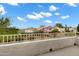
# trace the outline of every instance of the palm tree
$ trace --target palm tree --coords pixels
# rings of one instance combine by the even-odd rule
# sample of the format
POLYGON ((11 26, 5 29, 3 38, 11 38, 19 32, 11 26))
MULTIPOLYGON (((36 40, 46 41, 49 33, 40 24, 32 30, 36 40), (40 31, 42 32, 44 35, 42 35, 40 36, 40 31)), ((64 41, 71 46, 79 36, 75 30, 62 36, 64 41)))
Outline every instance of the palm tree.
POLYGON ((3 16, 0 20, 0 28, 6 28, 10 25, 10 21, 9 18, 4 18, 3 16))

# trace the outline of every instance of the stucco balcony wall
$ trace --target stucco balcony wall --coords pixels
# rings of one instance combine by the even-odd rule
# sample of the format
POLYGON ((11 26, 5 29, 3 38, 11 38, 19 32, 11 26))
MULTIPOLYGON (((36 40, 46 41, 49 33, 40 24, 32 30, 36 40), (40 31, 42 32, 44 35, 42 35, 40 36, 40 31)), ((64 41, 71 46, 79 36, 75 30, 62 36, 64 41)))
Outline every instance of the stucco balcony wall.
MULTIPOLYGON (((9 55, 18 56, 30 56, 37 55, 48 52, 51 50, 55 50, 66 47, 73 46, 76 39, 75 38, 77 37, 66 37, 62 38, 54 38, 45 40, 41 40, 26 42, 22 42, 18 43, 8 44, 0 45, 0 55, 8 55, 11 56, 9 55)), ((77 41, 79 42, 79 40, 77 41)), ((79 44, 79 43, 78 43, 78 44, 79 44)))

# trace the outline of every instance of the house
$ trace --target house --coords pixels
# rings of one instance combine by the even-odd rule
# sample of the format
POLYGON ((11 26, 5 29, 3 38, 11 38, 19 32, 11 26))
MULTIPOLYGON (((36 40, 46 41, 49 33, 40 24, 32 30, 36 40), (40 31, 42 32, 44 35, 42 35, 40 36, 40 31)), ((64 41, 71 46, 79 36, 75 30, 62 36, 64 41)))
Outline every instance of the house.
POLYGON ((31 33, 37 31, 37 28, 27 28, 26 30, 25 28, 25 33, 31 33))
POLYGON ((58 32, 62 32, 60 33, 65 32, 65 28, 54 27, 56 28, 60 31, 58 32))
POLYGON ((51 26, 46 26, 39 28, 39 29, 45 32, 51 32, 51 31, 53 27, 51 26))
POLYGON ((72 32, 77 32, 77 31, 76 27, 72 27, 68 29, 72 32))
MULTIPOLYGON (((74 27, 69 27, 69 31, 72 32, 77 32, 76 28, 74 27)), ((55 27, 61 32, 65 32, 65 28, 63 28, 55 27)))

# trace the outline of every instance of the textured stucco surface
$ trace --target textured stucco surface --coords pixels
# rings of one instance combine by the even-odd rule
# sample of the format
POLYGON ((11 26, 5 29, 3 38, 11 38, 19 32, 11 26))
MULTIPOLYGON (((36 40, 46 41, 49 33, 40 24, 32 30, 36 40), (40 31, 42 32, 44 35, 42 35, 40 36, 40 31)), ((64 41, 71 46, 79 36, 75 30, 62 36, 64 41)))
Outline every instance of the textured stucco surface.
POLYGON ((73 46, 71 47, 65 48, 51 52, 39 55, 40 56, 79 56, 79 46, 73 46))
POLYGON ((42 54, 50 51, 48 50, 50 49, 55 50, 66 47, 73 46, 75 41, 75 37, 67 37, 65 38, 57 38, 45 40, 40 40, 28 42, 16 43, 12 44, 0 45, 0 55, 5 56, 12 56, 10 55, 15 56, 29 56, 42 54))

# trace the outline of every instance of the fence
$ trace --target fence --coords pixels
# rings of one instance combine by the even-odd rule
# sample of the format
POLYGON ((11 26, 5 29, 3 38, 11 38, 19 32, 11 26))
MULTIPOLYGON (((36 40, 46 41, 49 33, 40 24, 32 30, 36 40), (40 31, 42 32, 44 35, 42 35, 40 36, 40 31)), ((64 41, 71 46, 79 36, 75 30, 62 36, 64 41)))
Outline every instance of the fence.
POLYGON ((31 33, 23 34, 19 34, 5 35, 0 35, 0 44, 5 43, 10 43, 17 42, 28 41, 39 40, 43 40, 52 38, 56 38, 65 37, 72 36, 76 36, 76 33, 72 32, 68 33, 31 33))

